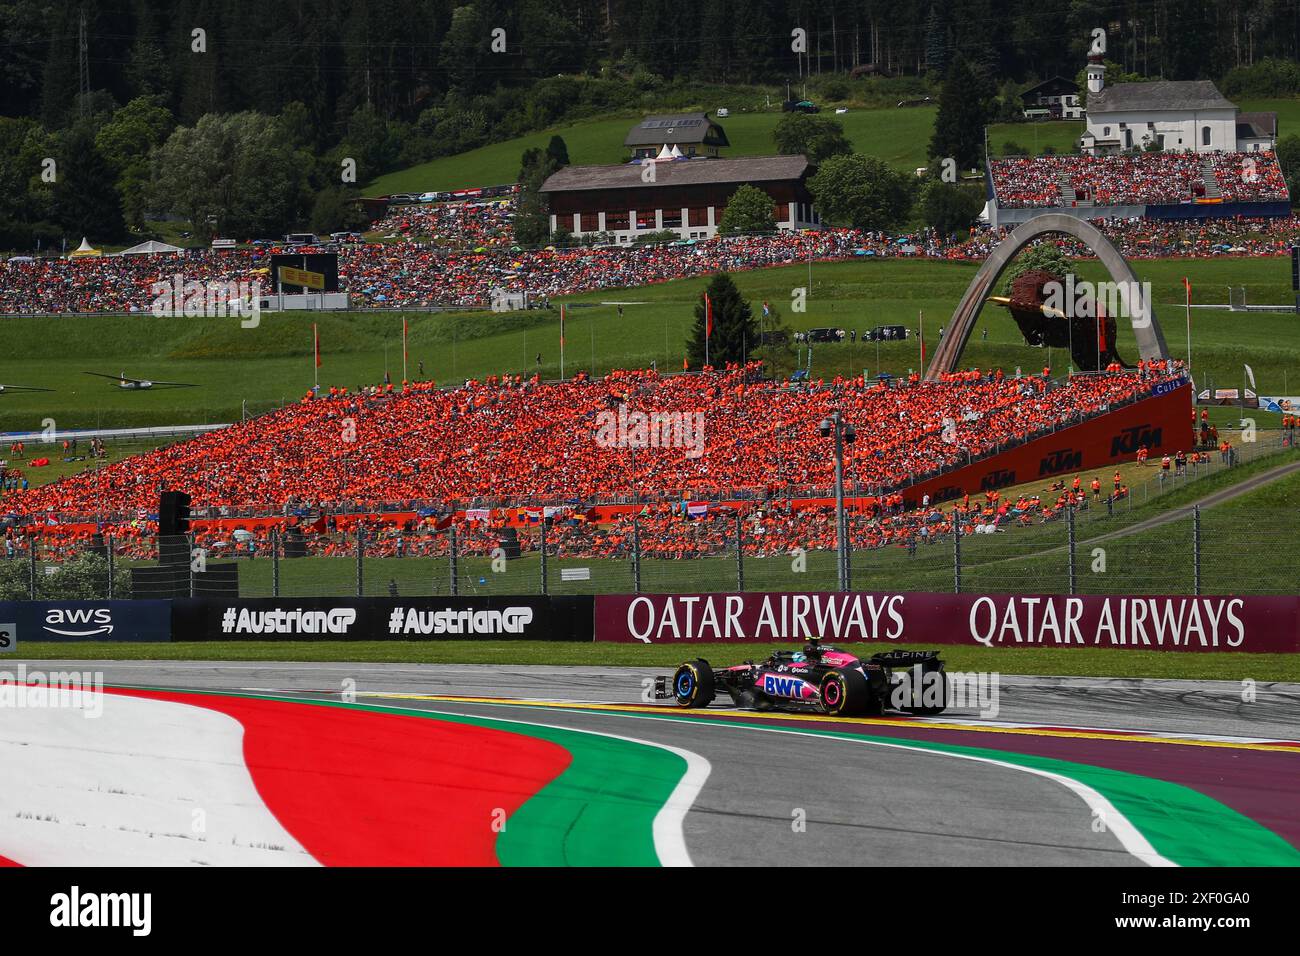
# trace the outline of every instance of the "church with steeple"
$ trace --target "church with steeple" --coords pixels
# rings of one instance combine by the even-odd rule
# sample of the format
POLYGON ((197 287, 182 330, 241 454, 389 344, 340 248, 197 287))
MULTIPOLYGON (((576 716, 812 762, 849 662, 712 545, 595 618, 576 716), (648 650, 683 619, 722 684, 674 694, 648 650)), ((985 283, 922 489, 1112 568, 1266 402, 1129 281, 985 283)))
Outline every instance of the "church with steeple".
POLYGON ((1106 86, 1106 66, 1099 55, 1091 55, 1087 67, 1086 130, 1080 141, 1081 152, 1091 155, 1104 155, 1149 148, 1153 143, 1164 151, 1189 152, 1249 152, 1273 149, 1277 135, 1277 113, 1243 113, 1208 80, 1131 82, 1106 86))

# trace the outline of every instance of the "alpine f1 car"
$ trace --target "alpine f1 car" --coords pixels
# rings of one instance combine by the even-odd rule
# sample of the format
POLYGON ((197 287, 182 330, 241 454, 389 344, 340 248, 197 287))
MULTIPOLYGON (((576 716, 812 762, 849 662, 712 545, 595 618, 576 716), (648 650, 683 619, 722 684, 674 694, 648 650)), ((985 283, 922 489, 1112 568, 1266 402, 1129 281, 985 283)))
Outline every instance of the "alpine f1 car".
POLYGON ((672 699, 683 708, 703 708, 711 705, 720 690, 729 695, 736 707, 759 710, 780 709, 843 716, 881 713, 887 708, 907 713, 933 715, 944 711, 947 699, 944 664, 935 651, 896 650, 876 653, 866 660, 813 639, 800 651, 778 651, 759 663, 751 660, 735 666, 715 669, 703 658, 682 663, 673 675, 655 678, 655 699, 672 699))

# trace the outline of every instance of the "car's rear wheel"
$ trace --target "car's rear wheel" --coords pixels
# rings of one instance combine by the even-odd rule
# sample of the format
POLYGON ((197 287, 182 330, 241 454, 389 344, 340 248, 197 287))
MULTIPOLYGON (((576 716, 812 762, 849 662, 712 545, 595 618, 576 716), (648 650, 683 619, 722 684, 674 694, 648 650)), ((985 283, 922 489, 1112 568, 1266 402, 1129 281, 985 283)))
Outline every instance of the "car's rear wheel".
POLYGON ((838 669, 829 672, 823 677, 819 686, 821 707, 826 713, 835 716, 849 716, 865 713, 869 708, 871 701, 870 686, 865 676, 857 669, 838 669))
POLYGON ((922 670, 924 684, 920 691, 921 701, 909 701, 901 709, 906 713, 918 716, 935 716, 941 714, 947 709, 948 683, 944 662, 938 659, 924 663, 922 670))
POLYGON ((710 665, 706 660, 699 659, 683 663, 675 672, 673 678, 673 687, 674 697, 678 705, 687 708, 699 708, 706 707, 714 701, 716 688, 714 676, 710 665))

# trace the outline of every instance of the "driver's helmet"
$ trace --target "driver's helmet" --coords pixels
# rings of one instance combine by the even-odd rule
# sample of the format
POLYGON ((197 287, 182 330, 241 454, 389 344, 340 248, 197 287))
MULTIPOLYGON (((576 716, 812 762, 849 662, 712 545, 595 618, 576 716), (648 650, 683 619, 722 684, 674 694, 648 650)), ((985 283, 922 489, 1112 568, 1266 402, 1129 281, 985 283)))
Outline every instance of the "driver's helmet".
POLYGON ((801 651, 794 651, 791 657, 791 662, 797 664, 805 663, 807 659, 806 655, 801 651))

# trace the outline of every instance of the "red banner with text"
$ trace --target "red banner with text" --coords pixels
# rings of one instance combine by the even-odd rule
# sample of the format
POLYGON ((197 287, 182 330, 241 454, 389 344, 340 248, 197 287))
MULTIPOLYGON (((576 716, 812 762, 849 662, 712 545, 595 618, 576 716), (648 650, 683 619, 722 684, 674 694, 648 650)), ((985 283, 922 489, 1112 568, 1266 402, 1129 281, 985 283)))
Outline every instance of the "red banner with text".
POLYGON ((595 598, 595 637, 597 641, 693 644, 801 641, 814 635, 827 641, 891 644, 917 643, 1001 647, 1103 647, 1134 650, 1257 652, 1300 652, 1300 596, 1097 596, 848 592, 799 593, 601 595, 595 598))

